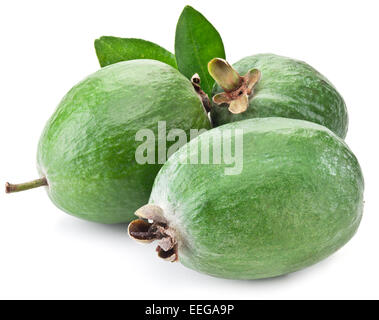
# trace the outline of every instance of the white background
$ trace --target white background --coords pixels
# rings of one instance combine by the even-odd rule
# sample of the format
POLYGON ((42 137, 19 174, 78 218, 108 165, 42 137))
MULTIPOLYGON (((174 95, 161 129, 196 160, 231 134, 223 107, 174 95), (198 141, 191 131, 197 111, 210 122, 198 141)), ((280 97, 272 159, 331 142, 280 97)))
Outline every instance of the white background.
POLYGON ((378 205, 379 172, 378 141, 379 95, 378 1, 225 1, 38 1, 2 1, 0 7, 0 122, 0 181, 23 182, 37 177, 35 156, 38 140, 45 123, 62 97, 75 83, 99 68, 92 41, 102 35, 145 38, 173 51, 176 22, 185 4, 190 4, 205 15, 219 31, 223 38, 228 61, 234 62, 245 56, 257 53, 270 52, 307 61, 330 79, 344 97, 348 107, 350 122, 347 142, 360 161, 366 181, 364 218, 356 236, 344 247, 334 255, 312 267, 283 277, 256 281, 236 281, 213 278, 185 268, 179 263, 171 264, 157 258, 152 245, 144 246, 134 243, 126 235, 126 225, 106 226, 79 220, 60 211, 50 202, 43 188, 10 195, 0 194, 0 298, 53 298, 180 299, 184 298, 215 299, 299 299, 379 298, 379 222, 378 205))

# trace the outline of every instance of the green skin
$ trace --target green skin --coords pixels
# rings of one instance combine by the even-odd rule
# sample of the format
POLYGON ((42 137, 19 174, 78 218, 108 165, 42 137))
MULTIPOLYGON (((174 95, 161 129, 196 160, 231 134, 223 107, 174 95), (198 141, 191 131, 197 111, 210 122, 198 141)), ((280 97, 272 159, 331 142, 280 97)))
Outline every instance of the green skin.
MULTIPOLYGON (((231 122, 252 118, 281 117, 306 120, 326 126, 340 137, 345 138, 348 127, 348 117, 344 100, 331 83, 322 75, 306 63, 296 60, 271 54, 259 54, 244 58, 233 65, 240 75, 244 75, 251 69, 256 68, 261 71, 261 78, 250 97, 249 108, 241 114, 232 114, 225 104, 219 105, 213 104, 211 112, 214 127, 231 122)), ((223 92, 222 88, 216 84, 213 89, 212 95, 223 92)))
POLYGON ((363 207, 363 197, 364 183, 360 167, 355 157, 343 141, 328 129, 311 122, 273 117, 260 119, 251 119, 213 129, 191 141, 190 146, 209 138, 212 151, 212 138, 218 130, 232 129, 232 142, 234 142, 235 129, 243 129, 243 172, 238 175, 225 175, 224 169, 231 165, 197 164, 180 164, 178 159, 188 159, 186 148, 182 148, 172 156, 162 168, 155 181, 150 202, 161 207, 170 227, 174 228, 178 245, 179 262, 190 268, 217 277, 237 279, 255 279, 279 276, 311 265, 325 258, 343 246, 355 233, 360 223, 363 207))
MULTIPOLYGON (((162 164, 138 164, 135 159, 136 148, 144 142, 135 141, 135 133, 142 128, 154 130, 157 147, 157 121, 166 121, 167 132, 172 128, 180 128, 188 133, 191 128, 198 129, 211 127, 201 103, 190 82, 175 69, 164 63, 152 60, 132 60, 111 65, 100 70, 91 75, 70 90, 63 99, 44 129, 38 148, 38 168, 40 175, 47 178, 49 198, 61 209, 80 218, 103 223, 122 223, 132 221, 134 211, 148 200, 153 182, 162 164)), ((175 142, 167 143, 167 148, 175 142)))

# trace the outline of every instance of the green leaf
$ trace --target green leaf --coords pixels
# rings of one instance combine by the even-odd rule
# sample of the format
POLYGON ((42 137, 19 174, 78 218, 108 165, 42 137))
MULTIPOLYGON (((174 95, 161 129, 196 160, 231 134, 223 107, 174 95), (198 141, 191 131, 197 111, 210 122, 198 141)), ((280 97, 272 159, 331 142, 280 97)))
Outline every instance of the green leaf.
POLYGON ((97 56, 101 66, 102 67, 122 61, 137 59, 151 59, 160 61, 177 68, 175 56, 171 53, 158 45, 151 42, 140 39, 128 38, 121 38, 108 36, 104 36, 95 40, 95 47, 97 56))
POLYGON ((207 65, 210 60, 216 57, 225 59, 225 53, 222 40, 218 32, 204 16, 190 6, 186 6, 181 15, 177 24, 175 39, 175 51, 176 59, 179 71, 185 75, 189 80, 196 73, 200 75, 202 89, 209 95, 210 95, 214 82, 207 69, 207 65))

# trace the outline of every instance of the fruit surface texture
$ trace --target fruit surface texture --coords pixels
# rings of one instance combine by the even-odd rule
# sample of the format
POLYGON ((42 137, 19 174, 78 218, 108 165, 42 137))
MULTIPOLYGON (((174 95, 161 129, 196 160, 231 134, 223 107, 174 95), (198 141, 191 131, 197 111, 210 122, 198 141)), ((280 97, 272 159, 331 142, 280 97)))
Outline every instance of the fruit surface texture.
POLYGON ((355 233, 360 223, 363 207, 363 197, 364 183, 360 167, 356 158, 344 142, 327 128, 307 121, 271 117, 235 122, 210 130, 190 142, 189 147, 209 140, 211 150, 216 133, 231 130, 232 146, 236 134, 243 134, 243 171, 237 175, 225 175, 225 169, 230 164, 186 164, 184 160, 199 152, 199 148, 182 148, 174 154, 162 168, 156 178, 149 203, 162 209, 167 224, 175 233, 175 239, 178 244, 178 260, 189 268, 218 277, 238 279, 254 279, 278 276, 298 270, 322 260, 343 246, 355 233))
MULTIPOLYGON (((105 223, 114 223, 127 222, 132 219, 134 211, 148 200, 154 179, 161 166, 155 158, 155 164, 137 164, 135 157, 135 150, 142 142, 135 139, 136 132, 141 129, 150 129, 154 134, 156 144, 158 140, 157 127, 158 121, 165 121, 167 131, 173 128, 183 129, 188 133, 190 128, 209 128, 210 124, 201 103, 190 82, 175 69, 164 63, 152 60, 132 60, 114 64, 97 71, 72 88, 65 96, 48 122, 40 139, 38 150, 38 168, 40 175, 47 178, 49 198, 62 210, 84 219, 105 223)), ((173 142, 167 142, 167 148, 173 142)))
MULTIPOLYGON (((304 62, 272 54, 259 54, 244 58, 233 65, 235 70, 242 76, 255 67, 261 72, 261 78, 249 99, 249 106, 245 112, 238 114, 230 113, 225 105, 213 104, 211 112, 212 121, 216 127, 231 122, 252 118, 279 117, 308 120, 325 126, 342 138, 346 136, 348 125, 348 116, 344 100, 327 78, 304 62)), ((216 84, 211 95, 223 92, 222 88, 216 84)))

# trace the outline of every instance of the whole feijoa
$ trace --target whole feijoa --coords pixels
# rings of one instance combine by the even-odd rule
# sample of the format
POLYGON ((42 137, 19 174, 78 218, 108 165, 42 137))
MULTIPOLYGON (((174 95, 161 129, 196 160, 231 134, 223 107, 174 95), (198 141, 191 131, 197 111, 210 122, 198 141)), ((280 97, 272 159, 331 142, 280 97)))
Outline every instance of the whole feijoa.
POLYGON ((48 122, 41 136, 38 148, 38 169, 41 178, 30 183, 18 185, 7 185, 8 192, 17 191, 41 185, 47 185, 48 194, 55 205, 70 214, 88 220, 105 223, 115 223, 128 222, 132 219, 134 211, 148 200, 154 179, 163 163, 168 148, 173 145, 175 141, 166 141, 165 133, 173 129, 181 129, 188 133, 190 129, 210 128, 210 124, 201 102, 192 85, 181 73, 169 65, 153 60, 131 60, 110 65, 94 73, 72 88, 65 96, 48 122), (141 129, 150 130, 154 155, 144 165, 136 161, 136 151, 138 147, 147 142, 143 134, 138 139, 135 134, 141 129), (166 129, 162 136, 157 135, 159 120, 166 129), (164 150, 158 151, 158 140, 164 150))
POLYGON ((209 71, 217 82, 213 90, 213 103, 211 111, 211 117, 215 127, 227 123, 252 118, 275 117, 281 117, 306 120, 320 124, 325 126, 342 138, 346 136, 348 125, 348 116, 344 100, 329 80, 305 62, 272 54, 257 54, 242 59, 231 66, 225 61, 221 59, 213 59, 209 64, 209 71))
POLYGON ((129 235, 138 241, 147 242, 159 240, 157 251, 160 257, 173 261, 178 260, 187 267, 213 276, 237 279, 254 279, 278 276, 304 268, 325 258, 343 246, 356 232, 362 216, 364 181, 357 159, 344 142, 327 128, 307 121, 272 117, 234 122, 211 130, 199 136, 177 151, 161 169, 155 180, 149 204, 137 210, 136 215, 141 218, 129 224, 129 235), (243 155, 233 161, 220 161, 220 154, 216 155, 221 139, 223 147, 230 146, 232 153, 243 155), (203 150, 213 150, 208 158, 203 150), (209 160, 207 165, 202 159, 209 160))

